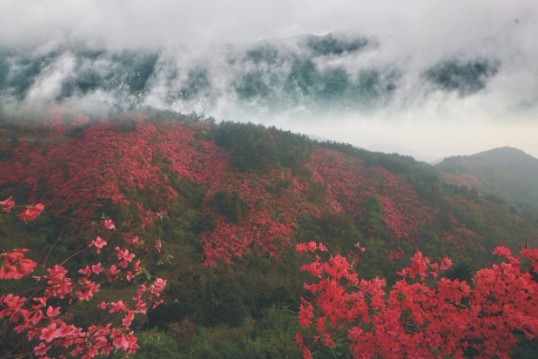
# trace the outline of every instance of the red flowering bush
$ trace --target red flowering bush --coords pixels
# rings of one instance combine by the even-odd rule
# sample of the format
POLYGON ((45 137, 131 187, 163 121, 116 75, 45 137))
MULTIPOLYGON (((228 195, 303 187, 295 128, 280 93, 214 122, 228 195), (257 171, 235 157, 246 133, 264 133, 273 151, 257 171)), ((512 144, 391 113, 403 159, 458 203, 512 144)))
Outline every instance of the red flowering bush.
POLYGON ((310 167, 318 180, 327 184, 327 195, 330 200, 338 202, 346 212, 354 215, 358 218, 363 218, 368 211, 368 203, 364 200, 373 195, 379 196, 383 214, 382 219, 394 239, 401 239, 416 240, 420 225, 426 223, 434 218, 435 210, 422 202, 413 186, 403 178, 380 166, 367 167, 360 158, 344 154, 337 150, 326 148, 321 148, 313 151, 310 160, 310 167))
POLYGON ((14 200, 13 200, 12 196, 11 196, 6 199, 1 201, 0 202, 0 212, 10 213, 15 204, 14 200))
POLYGON ((43 203, 38 203, 40 204, 37 204, 26 206, 26 208, 20 213, 18 215, 19 218, 25 221, 32 221, 38 216, 42 213, 45 207, 43 203))
MULTIPOLYGON (((0 293, 0 336, 9 331, 21 334, 33 348, 33 355, 40 358, 57 357, 73 357, 92 358, 99 355, 106 355, 114 351, 134 352, 138 347, 132 324, 136 314, 145 314, 149 307, 155 307, 162 302, 161 295, 166 285, 166 280, 159 278, 150 280, 137 253, 147 254, 148 250, 137 237, 122 241, 110 234, 117 228, 112 220, 107 219, 103 222, 106 231, 90 242, 86 248, 62 262, 46 268, 37 265, 35 261, 25 257, 28 250, 24 248, 13 249, 0 254, 0 280, 19 280, 24 278, 32 286, 25 291, 0 293), (96 306, 110 315, 106 323, 92 323, 86 326, 77 326, 68 313, 69 307, 80 302, 95 300, 102 285, 120 281, 136 284, 131 300, 127 303, 122 300, 112 301, 101 300, 96 306), (68 270, 66 265, 67 261, 77 255, 92 254, 101 254, 102 259, 111 258, 111 262, 87 262, 77 270, 68 270), (114 248, 112 253, 100 253, 112 247, 113 242, 114 248)), ((24 207, 17 216, 26 221, 34 220, 44 209, 43 203, 24 207)), ((0 203, 0 212, 10 212, 15 206, 14 200, 10 197, 0 203)), ((31 353, 19 353, 15 347, 11 355, 33 356, 31 353)))
POLYGON ((440 273, 452 264, 447 257, 436 263, 418 251, 411 259, 411 264, 399 272, 401 278, 389 289, 383 278, 361 279, 351 262, 337 254, 329 254, 325 246, 312 242, 297 245, 297 252, 310 253, 314 256, 311 261, 302 266, 302 270, 312 274, 312 280, 304 285, 310 295, 302 297, 299 312, 299 320, 303 333, 297 333, 296 341, 301 347, 305 358, 311 358, 315 348, 334 346, 336 341, 344 342, 355 358, 390 357, 413 357, 430 358, 449 357, 462 358, 470 353, 481 358, 509 358, 511 349, 517 343, 516 334, 523 334, 528 340, 538 336, 538 283, 532 276, 538 274, 538 248, 524 248, 520 253, 531 265, 530 270, 505 247, 499 247, 493 252, 502 258, 501 263, 476 271, 471 283, 442 277, 440 273))

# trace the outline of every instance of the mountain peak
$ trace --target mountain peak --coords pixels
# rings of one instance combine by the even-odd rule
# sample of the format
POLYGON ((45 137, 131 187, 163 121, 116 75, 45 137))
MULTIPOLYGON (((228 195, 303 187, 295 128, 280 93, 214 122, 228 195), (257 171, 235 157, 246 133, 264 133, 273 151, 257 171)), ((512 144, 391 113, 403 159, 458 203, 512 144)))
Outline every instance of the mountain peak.
POLYGON ((538 160, 520 149, 506 146, 485 151, 469 156, 448 157, 436 166, 443 172, 443 177, 452 184, 473 188, 481 192, 491 194, 504 199, 509 199, 510 205, 527 210, 538 210, 536 204, 538 200, 538 160))
POLYGON ((493 156, 494 157, 498 156, 507 157, 513 156, 526 157, 533 157, 522 150, 517 148, 508 146, 503 146, 505 147, 501 147, 488 150, 481 152, 471 156, 472 158, 473 156, 480 157, 489 157, 493 156))

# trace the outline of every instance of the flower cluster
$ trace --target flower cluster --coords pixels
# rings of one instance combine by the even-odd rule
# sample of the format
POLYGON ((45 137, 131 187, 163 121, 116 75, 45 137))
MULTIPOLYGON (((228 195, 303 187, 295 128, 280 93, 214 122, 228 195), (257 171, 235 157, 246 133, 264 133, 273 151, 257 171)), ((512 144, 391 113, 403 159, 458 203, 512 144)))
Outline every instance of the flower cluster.
MULTIPOLYGON (((149 307, 154 307, 162 303, 162 294, 166 286, 166 280, 159 278, 149 280, 143 274, 145 270, 136 255, 135 251, 148 252, 139 240, 120 243, 116 236, 108 238, 105 232, 90 242, 85 252, 94 251, 98 254, 107 249, 107 244, 113 240, 118 242, 114 249, 116 255, 107 257, 115 259, 110 263, 106 264, 102 262, 88 263, 76 271, 68 271, 63 262, 47 268, 39 268, 36 262, 24 256, 29 251, 24 248, 16 249, 0 254, 0 280, 27 278, 34 283, 30 296, 17 293, 0 293, 0 319, 6 323, 0 330, 11 330, 24 336, 33 347, 33 355, 38 358, 61 357, 76 357, 91 358, 101 355, 107 355, 116 350, 131 353, 138 349, 137 339, 131 326, 136 314, 145 314, 149 307), (112 315, 112 320, 105 324, 94 323, 87 327, 78 326, 70 322, 70 316, 66 314, 69 306, 81 302, 95 299, 103 284, 124 280, 131 282, 138 277, 137 288, 131 301, 102 301, 96 306, 112 315), (34 274, 38 269, 42 269, 42 273, 34 274)), ((24 220, 32 220, 44 210, 42 205, 25 206, 24 215, 17 215, 24 220)), ((106 219, 104 226, 108 232, 112 232, 117 228, 112 220, 106 219)), ((2 209, 14 207, 11 198, 1 202, 2 209)))
POLYGON ((379 198, 383 214, 382 218, 384 225, 390 230, 392 238, 399 239, 416 240, 420 225, 433 219, 435 211, 421 201, 416 191, 410 183, 403 178, 380 166, 368 167, 358 157, 346 155, 339 151, 327 148, 313 150, 310 161, 310 169, 321 182, 327 184, 327 194, 328 200, 337 202, 347 212, 363 220, 369 209, 366 198, 373 195, 379 198))
POLYGON ((346 343, 353 356, 359 358, 386 357, 416 357, 427 358, 450 357, 462 358, 466 352, 478 353, 477 357, 488 358, 492 357, 509 358, 510 351, 517 341, 515 331, 522 333, 529 339, 535 338, 538 333, 538 283, 532 276, 538 274, 538 248, 523 248, 521 255, 531 262, 532 270, 525 270, 522 262, 505 247, 499 247, 493 252, 503 258, 502 262, 476 272, 471 283, 442 277, 439 273, 452 265, 448 257, 436 263, 418 251, 411 259, 411 264, 399 272, 402 277, 390 289, 383 278, 361 279, 347 259, 339 255, 329 254, 320 243, 298 244, 297 249, 300 253, 310 252, 316 256, 310 262, 302 266, 302 270, 311 274, 313 279, 304 285, 310 295, 302 297, 298 316, 303 332, 297 333, 296 341, 302 348, 304 358, 311 358, 313 348, 320 345, 333 346, 337 339, 346 343))
POLYGON ((15 204, 15 201, 14 201, 12 196, 9 196, 7 199, 0 201, 0 212, 10 213, 15 204))
POLYGON ((18 249, 14 249, 10 252, 0 254, 4 261, 0 265, 0 279, 19 279, 29 274, 35 269, 36 263, 33 261, 24 257, 25 253, 28 251, 26 248, 22 248, 18 249))
MULTIPOLYGON (((39 204, 28 205, 24 206, 23 211, 16 215, 20 218, 25 221, 33 221, 37 216, 41 215, 45 208, 44 203, 37 203, 39 204)), ((0 201, 0 212, 10 213, 15 206, 15 202, 12 196, 10 196, 4 200, 0 201)))

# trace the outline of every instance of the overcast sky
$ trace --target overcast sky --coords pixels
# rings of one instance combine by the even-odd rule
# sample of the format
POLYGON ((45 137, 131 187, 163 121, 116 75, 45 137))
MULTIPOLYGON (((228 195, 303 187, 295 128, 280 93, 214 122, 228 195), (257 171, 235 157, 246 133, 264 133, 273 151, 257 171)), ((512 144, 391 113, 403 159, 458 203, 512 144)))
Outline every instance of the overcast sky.
POLYGON ((288 37, 304 33, 323 34, 339 30, 352 31, 377 39, 381 43, 379 61, 399 62, 410 71, 452 56, 478 56, 500 60, 500 72, 478 93, 467 97, 449 96, 430 97, 419 105, 338 119, 317 119, 316 124, 283 117, 264 119, 268 123, 295 131, 352 143, 364 148, 379 143, 392 143, 436 157, 454 154, 467 154, 504 145, 516 146, 538 158, 538 2, 534 0, 408 0, 404 1, 324 0, 187 0, 0 0, 0 46, 24 46, 43 51, 63 43, 82 40, 113 49, 130 48, 167 48, 185 45, 201 52, 215 44, 253 42, 261 39, 288 37))

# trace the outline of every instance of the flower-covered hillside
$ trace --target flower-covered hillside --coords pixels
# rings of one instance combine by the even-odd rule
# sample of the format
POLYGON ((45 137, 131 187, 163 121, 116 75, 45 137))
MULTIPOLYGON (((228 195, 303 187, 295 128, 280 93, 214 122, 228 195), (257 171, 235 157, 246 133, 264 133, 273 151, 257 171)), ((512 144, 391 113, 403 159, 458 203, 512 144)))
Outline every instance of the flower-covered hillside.
POLYGON ((191 205, 194 233, 202 252, 202 260, 208 265, 233 262, 248 255, 277 257, 299 236, 321 237, 326 229, 315 229, 313 223, 323 223, 335 227, 334 218, 345 218, 357 240, 380 243, 379 251, 394 259, 421 246, 430 247, 435 253, 447 248, 489 250, 501 236, 496 228, 488 232, 491 243, 479 243, 486 234, 480 223, 493 216, 501 217, 507 214, 481 199, 470 199, 446 188, 432 170, 410 159, 369 153, 344 146, 315 143, 303 136, 250 124, 220 123, 190 118, 161 118, 157 115, 129 114, 97 120, 59 108, 53 108, 48 118, 38 122, 6 121, 1 132, 0 183, 3 192, 15 194, 18 200, 47 203, 47 211, 52 217, 61 218, 65 226, 78 226, 88 218, 98 218, 103 215, 112 216, 119 225, 143 228, 183 215, 180 209, 191 205))

